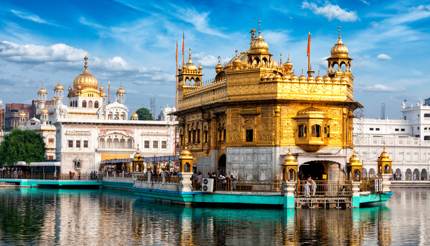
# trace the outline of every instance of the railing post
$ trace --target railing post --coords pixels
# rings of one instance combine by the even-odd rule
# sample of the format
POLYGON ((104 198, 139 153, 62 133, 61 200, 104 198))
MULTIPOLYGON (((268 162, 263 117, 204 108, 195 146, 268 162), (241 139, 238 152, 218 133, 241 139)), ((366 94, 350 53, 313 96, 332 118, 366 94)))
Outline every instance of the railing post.
POLYGON ((285 188, 284 195, 284 208, 295 208, 295 190, 296 182, 294 181, 288 181, 284 183, 284 187, 282 188, 285 188))
POLYGON ((360 206, 360 187, 361 181, 352 181, 352 193, 351 206, 352 208, 356 208, 360 206))

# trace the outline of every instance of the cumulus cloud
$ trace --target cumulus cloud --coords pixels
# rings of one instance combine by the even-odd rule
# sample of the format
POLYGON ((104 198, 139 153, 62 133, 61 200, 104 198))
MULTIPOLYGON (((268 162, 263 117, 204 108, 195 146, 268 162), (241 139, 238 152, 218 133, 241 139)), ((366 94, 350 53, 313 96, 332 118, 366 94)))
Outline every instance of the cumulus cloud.
POLYGON ((383 53, 382 53, 377 55, 377 59, 385 61, 387 60, 391 60, 393 58, 387 54, 383 53))
POLYGON ((366 85, 363 89, 364 91, 373 92, 396 92, 400 90, 400 89, 388 86, 383 84, 377 84, 379 83, 367 86, 366 85))
POLYGON ((55 62, 59 62, 76 61, 80 60, 88 53, 81 49, 75 48, 68 45, 62 43, 54 44, 49 46, 45 46, 32 44, 18 44, 13 42, 5 41, 0 41, 0 57, 8 61, 16 62, 33 63, 55 62))
POLYGON ((34 23, 52 25, 56 25, 54 24, 49 22, 42 18, 37 15, 19 10, 12 9, 9 11, 17 17, 26 20, 34 22, 34 23))
POLYGON ((194 59, 196 64, 200 64, 204 67, 211 67, 215 66, 218 62, 218 58, 217 57, 213 55, 209 55, 202 53, 197 53, 193 55, 193 61, 194 59))
POLYGON ((335 5, 328 2, 324 5, 323 6, 319 6, 316 4, 311 2, 305 1, 302 4, 302 8, 311 10, 314 14, 323 16, 330 20, 336 19, 343 22, 354 22, 358 20, 358 16, 357 16, 356 12, 343 9, 338 5, 335 5))

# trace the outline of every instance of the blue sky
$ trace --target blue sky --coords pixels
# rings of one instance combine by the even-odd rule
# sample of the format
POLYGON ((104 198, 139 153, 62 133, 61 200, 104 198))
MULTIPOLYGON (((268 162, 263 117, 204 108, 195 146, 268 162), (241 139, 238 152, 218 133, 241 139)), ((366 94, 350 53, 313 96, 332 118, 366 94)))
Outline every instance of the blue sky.
POLYGON ((364 104, 366 117, 379 117, 382 102, 387 105, 387 112, 390 117, 398 117, 401 100, 407 99, 411 104, 430 96, 430 80, 426 72, 430 66, 430 1, 374 1, 370 0, 326 1, 313 0, 299 1, 150 1, 131 1, 127 0, 107 1, 54 1, 0 0, 0 99, 4 102, 30 102, 39 87, 43 84, 51 89, 58 80, 68 88, 82 67, 82 57, 87 53, 90 58, 90 69, 103 85, 110 80, 114 89, 122 84, 127 90, 126 102, 132 111, 140 106, 148 106, 150 96, 156 97, 157 108, 174 103, 175 87, 175 43, 185 33, 186 48, 193 48, 193 62, 203 65, 205 80, 210 80, 214 75, 214 66, 219 55, 224 61, 233 56, 235 50, 247 50, 249 43, 249 30, 256 27, 261 19, 261 30, 276 60, 282 53, 284 61, 290 53, 297 74, 306 66, 306 40, 308 31, 312 33, 312 65, 324 75, 326 68, 325 59, 336 39, 338 25, 342 30, 342 35, 353 59, 352 69, 355 77, 355 98, 364 104))

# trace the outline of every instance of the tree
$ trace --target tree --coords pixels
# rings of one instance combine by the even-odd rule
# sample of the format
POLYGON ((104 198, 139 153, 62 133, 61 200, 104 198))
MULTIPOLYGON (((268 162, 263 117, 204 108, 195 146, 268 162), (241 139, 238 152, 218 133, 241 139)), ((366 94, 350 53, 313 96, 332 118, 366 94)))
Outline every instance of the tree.
POLYGON ((6 135, 3 141, 0 146, 0 165, 13 165, 20 161, 25 161, 26 163, 38 161, 43 161, 45 158, 45 145, 43 139, 41 135, 33 131, 29 130, 22 130, 14 129, 10 134, 6 135))
POLYGON ((154 120, 153 116, 149 109, 144 107, 140 108, 135 112, 138 114, 138 119, 141 120, 154 120))

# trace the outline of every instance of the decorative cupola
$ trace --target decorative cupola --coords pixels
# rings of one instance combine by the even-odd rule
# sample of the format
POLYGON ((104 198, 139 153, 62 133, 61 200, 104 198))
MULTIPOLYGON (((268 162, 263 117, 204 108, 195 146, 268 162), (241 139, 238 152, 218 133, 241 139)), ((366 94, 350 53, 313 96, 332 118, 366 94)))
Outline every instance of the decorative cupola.
POLYGON ((135 111, 131 116, 131 120, 138 120, 138 115, 135 111))
POLYGON ((201 86, 202 84, 202 67, 200 66, 198 67, 193 63, 192 58, 192 52, 190 47, 189 52, 188 59, 187 63, 183 65, 181 69, 179 69, 178 80, 179 86, 201 86))
POLYGON ((379 175, 386 174, 392 174, 392 160, 387 152, 386 153, 385 146, 384 148, 378 159, 377 164, 378 162, 378 173, 379 175))
POLYGON ((125 102, 125 95, 126 91, 124 87, 120 86, 117 91, 116 94, 117 98, 116 98, 118 103, 124 104, 125 102))
POLYGON ((334 45, 331 50, 331 55, 328 59, 327 57, 328 65, 328 73, 330 77, 334 77, 337 75, 341 76, 341 75, 345 74, 346 75, 351 75, 351 63, 352 59, 349 56, 349 52, 347 46, 343 43, 342 38, 340 32, 339 33, 338 38, 336 43, 334 45))
POLYGON ((252 29, 250 33, 251 33, 251 37, 250 48, 248 52, 248 64, 252 66, 253 67, 265 67, 270 66, 271 63, 272 65, 272 55, 269 51, 269 46, 265 40, 264 39, 263 35, 259 32, 257 37, 255 33, 255 29, 252 29))
POLYGON ((218 62, 215 67, 215 70, 217 74, 221 72, 223 69, 223 67, 221 63, 221 58, 222 57, 218 56, 218 62))
POLYGON ((348 167, 348 173, 351 180, 356 181, 360 181, 362 178, 362 163, 357 156, 354 151, 353 152, 349 160, 348 167))
POLYGON ((295 181, 297 180, 298 168, 298 163, 296 158, 289 150, 287 154, 285 156, 284 161, 282 167, 282 179, 284 182, 291 181, 295 181))

